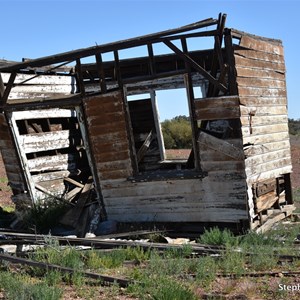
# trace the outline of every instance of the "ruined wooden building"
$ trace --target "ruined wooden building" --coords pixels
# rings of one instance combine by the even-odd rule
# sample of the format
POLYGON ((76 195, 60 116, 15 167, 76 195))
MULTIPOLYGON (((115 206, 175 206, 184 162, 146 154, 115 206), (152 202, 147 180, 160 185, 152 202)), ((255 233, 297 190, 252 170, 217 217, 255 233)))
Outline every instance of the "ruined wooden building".
MULTIPOLYGON (((87 197, 81 197, 85 192, 93 189, 94 199, 101 209, 103 218, 120 222, 147 222, 181 224, 222 224, 242 229, 264 230, 274 222, 291 214, 294 209, 291 192, 290 174, 292 170, 288 126, 284 54, 281 41, 257 36, 225 27, 226 15, 220 14, 217 19, 211 18, 179 28, 130 39, 16 63, 0 62, 1 82, 0 123, 1 151, 15 203, 31 203, 50 196, 70 201, 74 206, 86 206, 87 197), (188 158, 174 161, 166 157, 158 110, 157 96, 161 90, 185 89, 184 100, 188 105, 192 134, 192 146, 188 158)), ((172 96, 168 100, 169 109, 173 110, 172 96)))

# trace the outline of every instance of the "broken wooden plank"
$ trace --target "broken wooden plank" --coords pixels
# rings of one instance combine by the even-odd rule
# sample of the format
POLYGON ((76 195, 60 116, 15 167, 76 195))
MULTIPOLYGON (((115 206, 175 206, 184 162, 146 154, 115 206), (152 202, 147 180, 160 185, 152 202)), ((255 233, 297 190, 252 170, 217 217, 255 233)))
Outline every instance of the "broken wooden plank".
MULTIPOLYGON (((201 131, 199 135, 198 141, 200 145, 202 144, 225 155, 235 159, 235 160, 242 161, 244 158, 244 154, 243 150, 236 147, 229 143, 224 140, 219 139, 213 136, 202 131, 201 131)), ((201 154, 201 146, 200 147, 200 156, 201 154)))
POLYGON ((272 70, 255 69, 248 67, 238 66, 237 64, 236 69, 237 75, 238 77, 255 78, 280 80, 284 81, 285 79, 285 73, 272 70))
POLYGON ((81 190, 81 194, 75 206, 71 209, 61 218, 60 223, 64 225, 70 226, 74 228, 76 228, 76 226, 86 203, 89 199, 90 195, 90 191, 93 185, 93 181, 91 176, 87 182, 81 190))
POLYGON ((268 209, 272 207, 278 200, 278 195, 277 197, 275 191, 272 191, 255 199, 255 203, 256 213, 258 213, 268 209))
POLYGON ((71 178, 67 177, 65 177, 64 180, 82 189, 84 186, 84 184, 80 183, 77 181, 71 178))
POLYGON ((153 135, 152 129, 146 138, 144 142, 140 148, 137 153, 137 159, 138 163, 143 159, 146 153, 149 148, 152 141, 153 135))
POLYGON ((77 194, 79 194, 82 190, 82 188, 78 187, 76 187, 74 188, 66 194, 64 198, 68 201, 72 201, 77 194))

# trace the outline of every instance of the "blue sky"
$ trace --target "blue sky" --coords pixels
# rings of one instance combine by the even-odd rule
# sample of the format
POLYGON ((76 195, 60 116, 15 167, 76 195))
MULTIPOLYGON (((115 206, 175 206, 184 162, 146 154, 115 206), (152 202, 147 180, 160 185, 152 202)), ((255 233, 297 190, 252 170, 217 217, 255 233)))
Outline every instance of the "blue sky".
MULTIPOLYGON (((167 29, 175 28, 190 23, 212 17, 217 18, 220 12, 227 14, 226 27, 234 28, 254 34, 283 40, 287 73, 288 107, 289 118, 300 119, 300 104, 298 93, 300 63, 299 59, 300 23, 299 13, 300 9, 300 0, 225 0, 221 1, 213 0, 122 0, 85 0, 54 0, 50 1, 44 0, 19 1, 15 0, 0 0, 1 15, 0 20, 1 29, 0 58, 10 60, 20 60, 24 57, 29 58, 35 58, 71 50, 124 39, 167 29)), ((173 115, 183 114, 180 106, 174 104, 171 112, 169 103, 161 104, 160 108, 163 119, 173 115)))

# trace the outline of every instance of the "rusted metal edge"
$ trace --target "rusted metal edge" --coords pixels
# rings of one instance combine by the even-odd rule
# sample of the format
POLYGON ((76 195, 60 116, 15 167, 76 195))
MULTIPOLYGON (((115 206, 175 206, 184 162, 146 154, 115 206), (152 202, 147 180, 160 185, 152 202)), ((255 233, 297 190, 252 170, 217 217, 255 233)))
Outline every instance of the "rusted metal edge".
POLYGON ((64 267, 52 264, 42 263, 44 262, 38 262, 30 260, 23 258, 15 257, 10 255, 4 254, 0 254, 0 260, 10 261, 10 262, 24 265, 28 265, 33 267, 37 267, 42 269, 59 271, 64 273, 73 274, 80 272, 83 276, 94 279, 100 280, 104 283, 116 283, 121 287, 127 287, 132 281, 115 277, 108 276, 90 272, 87 272, 76 270, 72 268, 64 267))

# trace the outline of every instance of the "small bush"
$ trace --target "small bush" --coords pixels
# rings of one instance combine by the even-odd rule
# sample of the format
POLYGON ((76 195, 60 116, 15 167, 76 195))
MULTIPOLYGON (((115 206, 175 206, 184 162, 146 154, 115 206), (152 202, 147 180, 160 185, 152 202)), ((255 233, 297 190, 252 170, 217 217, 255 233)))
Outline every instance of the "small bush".
POLYGON ((210 228, 209 230, 205 230, 205 231, 200 237, 199 242, 204 244, 215 245, 236 245, 237 241, 237 240, 231 231, 227 229, 221 230, 217 227, 213 227, 215 228, 210 228))
POLYGON ((61 299, 62 294, 62 290, 56 287, 51 287, 42 282, 34 283, 27 282, 30 280, 23 276, 14 275, 7 272, 0 272, 0 288, 3 289, 6 297, 5 299, 9 299, 16 300, 14 299, 23 300, 41 300, 39 299, 48 300, 56 300, 61 299))
POLYGON ((37 202, 32 205, 30 209, 28 209, 23 217, 24 226, 29 229, 37 233, 48 234, 51 229, 58 225, 59 225, 59 221, 62 216, 67 210, 70 207, 64 202, 58 200, 54 198, 48 198, 37 202))

